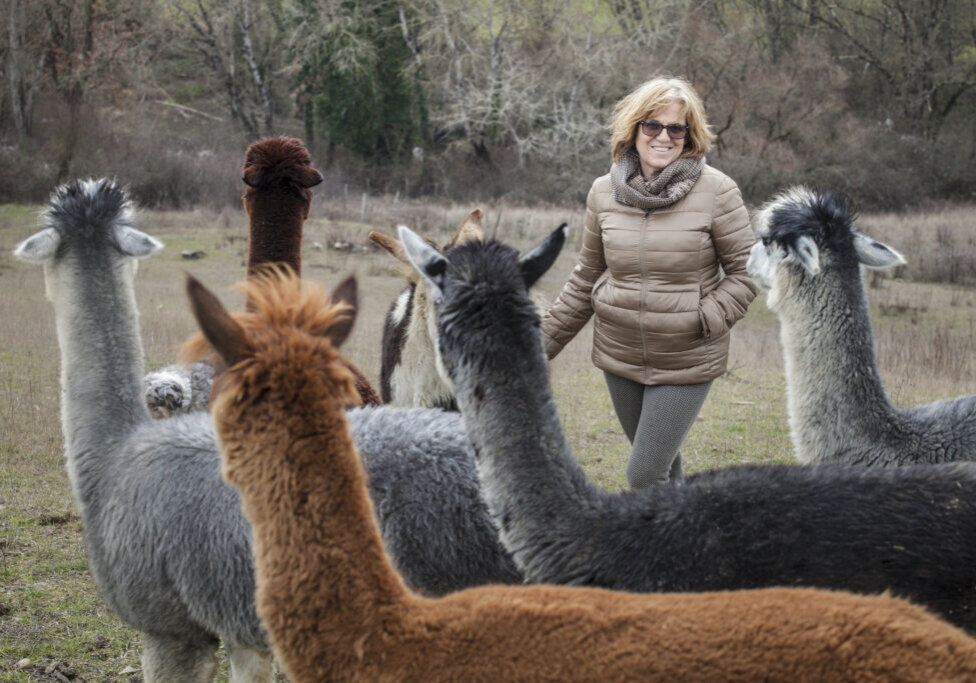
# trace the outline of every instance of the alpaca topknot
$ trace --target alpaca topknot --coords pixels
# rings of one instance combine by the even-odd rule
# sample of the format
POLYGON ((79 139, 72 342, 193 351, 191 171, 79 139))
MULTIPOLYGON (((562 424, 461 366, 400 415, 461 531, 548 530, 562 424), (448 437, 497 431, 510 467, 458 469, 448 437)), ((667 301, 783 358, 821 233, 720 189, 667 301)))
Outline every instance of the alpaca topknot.
POLYGON ((853 227, 857 216, 848 199, 834 192, 813 190, 803 187, 793 187, 776 196, 760 209, 757 216, 757 233, 765 242, 775 241, 790 249, 801 236, 808 236, 821 245, 851 241, 853 227))
POLYGON ((95 179, 80 179, 61 185, 53 192, 43 213, 43 221, 46 227, 54 228, 63 234, 70 233, 91 237, 105 233, 110 229, 132 225, 134 212, 127 193, 123 186, 108 178, 95 179))
POLYGON ((312 162, 311 157, 302 140, 294 137, 281 135, 256 141, 247 148, 242 171, 245 182, 252 187, 264 187, 272 185, 295 185, 306 187, 316 184, 309 174, 313 173, 321 179, 317 172, 311 169, 312 162))
MULTIPOLYGON (((302 280, 290 267, 278 264, 268 264, 245 281, 239 283, 235 286, 244 292, 251 303, 251 308, 245 312, 237 312, 230 314, 251 341, 266 338, 270 330, 276 337, 286 333, 289 337, 305 335, 318 339, 326 337, 334 326, 345 322, 353 308, 345 303, 337 303, 317 284, 302 280)), ((213 357, 213 349, 201 333, 197 333, 183 344, 180 354, 180 362, 191 363, 205 357, 212 357, 219 373, 227 368, 213 357)), ((351 405, 359 405, 361 401, 354 388, 354 377, 350 371, 348 379, 351 405)))

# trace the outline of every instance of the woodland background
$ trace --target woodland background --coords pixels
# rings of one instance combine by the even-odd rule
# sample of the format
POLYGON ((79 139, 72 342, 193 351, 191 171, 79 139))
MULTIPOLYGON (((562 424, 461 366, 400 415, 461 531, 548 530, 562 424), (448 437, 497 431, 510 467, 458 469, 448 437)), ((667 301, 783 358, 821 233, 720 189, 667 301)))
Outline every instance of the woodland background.
POLYGON ((760 202, 788 183, 804 182, 845 192, 866 210, 897 210, 973 198, 976 182, 976 1, 962 0, 163 0, 0 0, 0 204, 41 202, 55 184, 74 177, 112 175, 129 184, 140 205, 159 208, 238 205, 240 158, 248 142, 270 133, 302 136, 327 179, 323 195, 352 192, 455 201, 580 206, 593 179, 609 167, 608 122, 614 101, 654 74, 686 76, 701 91, 718 139, 708 161, 736 179, 750 204, 760 202))

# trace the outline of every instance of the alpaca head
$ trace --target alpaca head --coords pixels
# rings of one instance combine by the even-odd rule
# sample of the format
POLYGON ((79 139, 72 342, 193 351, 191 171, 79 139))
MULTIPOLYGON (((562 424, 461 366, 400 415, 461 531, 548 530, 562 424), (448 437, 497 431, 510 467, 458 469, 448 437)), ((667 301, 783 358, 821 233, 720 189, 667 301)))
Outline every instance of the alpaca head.
POLYGON ((856 215, 844 199, 831 192, 817 192, 801 187, 794 187, 773 198, 756 213, 754 221, 759 241, 753 246, 747 266, 748 272, 759 286, 769 291, 768 304, 774 311, 782 301, 801 288, 814 288, 830 274, 837 274, 849 284, 859 280, 858 265, 879 269, 905 264, 905 258, 894 249, 854 229, 856 215))
POLYGON ((98 180, 77 180, 61 186, 53 193, 42 215, 44 229, 23 241, 13 254, 22 261, 45 264, 48 297, 53 299, 62 268, 108 272, 129 268, 134 272, 136 260, 152 255, 163 247, 162 243, 150 236, 132 227, 133 209, 124 189, 112 180, 103 178, 98 180))
MULTIPOLYGON (((510 347, 523 339, 525 335, 509 334, 499 328, 509 328, 512 332, 524 325, 537 329, 539 322, 538 312, 526 292, 554 263, 565 241, 568 228, 564 223, 531 251, 520 257, 515 249, 495 241, 470 241, 453 248, 446 254, 441 254, 405 226, 398 226, 399 238, 409 259, 429 287, 438 312, 438 348, 446 368, 453 380, 459 363, 481 366, 496 355, 517 356, 520 350, 510 347)), ((529 352, 542 352, 537 332, 531 342, 540 347, 529 352)))
MULTIPOLYGON (((204 335, 226 367, 214 385, 213 415, 218 436, 225 444, 231 434, 244 441, 246 434, 240 431, 243 424, 259 429, 254 420, 279 420, 286 416, 321 413, 324 401, 337 410, 359 401, 354 378, 338 350, 350 332, 355 318, 357 289, 356 281, 351 275, 338 285, 330 298, 323 290, 311 284, 305 284, 290 269, 270 266, 241 285, 254 303, 254 309, 244 313, 229 314, 215 295, 194 278, 188 277, 187 289, 193 311, 204 335), (309 405, 308 397, 314 397, 315 405, 309 405)), ((234 458, 241 449, 226 450, 225 471, 233 470, 234 458)))
MULTIPOLYGON (((437 316, 430 290, 411 263, 400 241, 377 232, 370 232, 368 238, 403 264, 402 272, 409 286, 398 295, 384 322, 381 374, 385 401, 406 405, 421 404, 455 410, 453 383, 442 363, 437 344, 437 316)), ((428 244, 442 254, 461 244, 483 240, 483 211, 475 208, 465 217, 451 241, 440 248, 432 239, 424 238, 428 244)))
POLYGON ((259 140, 251 144, 246 151, 241 180, 248 186, 243 196, 245 208, 249 215, 253 214, 255 200, 261 197, 263 193, 273 192, 287 196, 293 196, 303 204, 304 211, 302 218, 307 218, 311 200, 310 188, 320 184, 323 178, 320 172, 312 167, 311 158, 303 142, 297 138, 285 136, 277 136, 259 140))
MULTIPOLYGON (((482 241, 484 237, 483 224, 484 213, 479 207, 469 213, 461 222, 455 235, 446 245, 440 247, 432 240, 428 238, 423 238, 429 245, 444 254, 454 247, 470 241, 482 241)), ((419 274, 412 264, 399 240, 377 232, 373 231, 368 234, 368 238, 375 244, 383 249, 403 264, 403 275, 410 284, 417 284, 422 282, 419 274)))

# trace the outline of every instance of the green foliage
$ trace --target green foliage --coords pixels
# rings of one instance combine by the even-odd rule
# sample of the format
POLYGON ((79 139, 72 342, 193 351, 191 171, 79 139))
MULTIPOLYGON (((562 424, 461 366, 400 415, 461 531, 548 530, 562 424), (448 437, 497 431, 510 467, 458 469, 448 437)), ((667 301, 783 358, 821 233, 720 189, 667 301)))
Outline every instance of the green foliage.
POLYGON ((307 99, 304 109, 306 131, 327 141, 331 146, 340 145, 365 158, 398 158, 413 146, 423 142, 427 124, 427 112, 424 94, 410 50, 402 36, 397 5, 382 1, 373 3, 339 2, 331 15, 306 17, 309 22, 319 22, 315 39, 321 47, 316 50, 307 50, 300 54, 299 88, 307 99))

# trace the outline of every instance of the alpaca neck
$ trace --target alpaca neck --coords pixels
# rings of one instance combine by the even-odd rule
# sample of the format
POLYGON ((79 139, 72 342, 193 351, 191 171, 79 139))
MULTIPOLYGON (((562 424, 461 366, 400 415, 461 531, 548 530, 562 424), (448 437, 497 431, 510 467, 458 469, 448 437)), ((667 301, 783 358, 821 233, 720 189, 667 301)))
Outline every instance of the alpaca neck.
POLYGON ((296 653, 322 652, 337 664, 373 647, 369 635, 397 618, 399 606, 409 597, 406 588, 387 560, 366 490, 366 481, 339 400, 331 399, 328 408, 314 391, 285 397, 272 391, 255 406, 250 407, 249 416, 266 407, 265 420, 218 416, 217 424, 225 456, 225 475, 240 489, 245 510, 252 526, 258 570, 258 605, 260 613, 282 649, 296 653), (285 411, 274 410, 276 406, 289 406, 285 411))
POLYGON ((843 273, 835 282, 825 282, 807 297, 785 301, 781 312, 781 339, 784 350, 790 420, 798 455, 802 460, 821 459, 816 453, 827 450, 836 453, 851 450, 853 436, 876 434, 879 426, 891 424, 896 412, 887 395, 877 369, 873 346, 874 342, 865 292, 860 278, 843 273), (837 297, 839 287, 844 296, 837 297))
POLYGON ((549 373, 538 330, 537 317, 527 299, 521 311, 495 311, 490 322, 453 319, 459 322, 441 341, 446 357, 457 360, 453 372, 459 408, 476 453, 486 501, 499 527, 504 544, 514 551, 517 563, 523 567, 532 566, 538 542, 532 540, 551 536, 553 520, 581 520, 582 512, 597 506, 602 494, 587 479, 571 452, 564 435, 550 391, 549 373), (467 333, 471 330, 479 330, 475 336, 467 333))
POLYGON ((251 275, 262 266, 271 263, 278 263, 290 266, 299 276, 301 272, 301 252, 305 205, 300 206, 297 198, 271 193, 267 196, 262 195, 254 199, 249 206, 249 249, 246 274, 251 275))
POLYGON ((95 268, 66 259, 58 265, 46 267, 46 287, 55 309, 58 339, 61 353, 62 425, 69 468, 76 493, 83 490, 94 496, 99 477, 92 470, 99 469, 106 454, 136 426, 149 420, 142 388, 143 358, 133 284, 135 262, 130 260, 106 259, 95 268))

